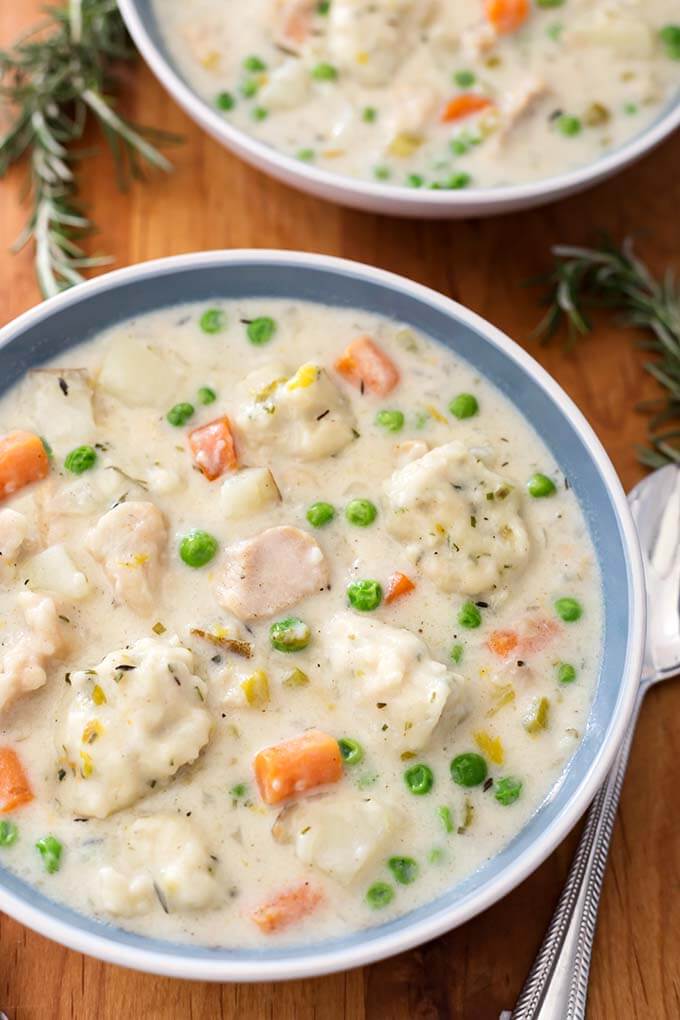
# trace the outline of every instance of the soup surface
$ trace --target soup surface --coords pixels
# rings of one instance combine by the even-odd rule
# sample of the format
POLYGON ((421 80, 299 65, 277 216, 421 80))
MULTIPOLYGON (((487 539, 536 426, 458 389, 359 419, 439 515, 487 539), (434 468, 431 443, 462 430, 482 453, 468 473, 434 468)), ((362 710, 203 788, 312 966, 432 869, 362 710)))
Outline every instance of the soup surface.
POLYGON ((0 402, 0 620, 0 864, 76 909, 145 933, 227 947, 316 939, 370 926, 430 900, 479 866, 512 839, 550 791, 582 737, 601 655, 601 581, 584 517, 558 466, 521 414, 467 364, 409 327, 364 312, 276 299, 175 307, 125 322, 29 375, 0 402))
POLYGON ((680 22, 676 0, 370 0, 253 0, 245 6, 232 0, 154 0, 156 15, 170 53, 189 83, 235 126, 288 155, 337 173, 417 188, 488 187, 522 183, 555 175, 591 162, 645 128, 680 86, 680 22))

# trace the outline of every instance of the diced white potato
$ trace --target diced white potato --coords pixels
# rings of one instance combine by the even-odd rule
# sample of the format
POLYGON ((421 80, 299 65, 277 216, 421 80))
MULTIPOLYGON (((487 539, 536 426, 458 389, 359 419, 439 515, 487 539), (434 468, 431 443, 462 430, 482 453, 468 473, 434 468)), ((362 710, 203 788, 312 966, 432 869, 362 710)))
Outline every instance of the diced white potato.
POLYGON ((327 588, 329 578, 328 567, 321 549, 315 539, 305 531, 289 526, 281 526, 267 529, 254 537, 234 543, 223 551, 225 562, 216 592, 219 604, 241 620, 264 618, 291 607, 305 597, 327 588))
POLYGON ((353 77, 365 85, 380 86, 390 81, 402 60, 415 47, 420 30, 431 14, 432 4, 427 0, 374 0, 370 4, 363 0, 333 0, 328 17, 327 45, 331 62, 347 76, 353 77))
POLYGON ((387 852, 390 840, 399 823, 399 812, 395 807, 358 791, 344 791, 317 798, 312 798, 298 804, 291 813, 288 825, 298 858, 305 864, 314 866, 343 884, 349 884, 369 867, 377 863, 378 858, 387 852))
POLYGON ((624 59, 648 59, 654 55, 654 36, 650 25, 633 11, 616 2, 610 2, 596 5, 565 33, 565 41, 572 49, 595 45, 608 49, 617 57, 624 59))
POLYGON ((128 917, 138 916, 148 913, 158 901, 153 886, 153 880, 148 873, 125 875, 113 867, 106 866, 99 869, 96 887, 94 891, 94 898, 106 912, 117 916, 128 917))
POLYGON ((261 512, 274 504, 280 502, 281 496, 271 471, 267 468, 244 468, 228 477, 221 485, 220 500, 224 515, 228 519, 237 519, 261 512))
POLYGON ((267 381, 259 369, 254 378, 248 377, 245 382, 249 398, 236 414, 236 421, 254 453, 261 449, 279 450, 289 456, 310 460, 333 456, 353 440, 355 421, 347 400, 323 368, 313 363, 303 364, 293 375, 270 375, 267 381))
POLYGON ((10 508, 2 508, 0 512, 0 570, 12 565, 15 563, 28 536, 28 521, 25 515, 10 508))
POLYGON ((153 595, 159 579, 162 558, 167 539, 167 528, 164 517, 153 503, 141 501, 125 501, 107 511, 90 531, 87 538, 87 546, 94 559, 101 564, 111 584, 116 599, 139 613, 148 613, 153 607, 153 595))
POLYGON ((296 58, 289 58, 271 73, 266 84, 259 91, 259 101, 269 110, 283 110, 292 109, 302 104, 309 94, 311 78, 308 67, 300 60, 296 58))
POLYGON ((404 544, 406 554, 442 591, 473 595, 494 590, 525 567, 530 553, 529 535, 522 519, 519 493, 511 484, 489 468, 459 441, 452 441, 431 451, 394 472, 385 486, 387 504, 386 525, 397 541, 404 544))
POLYGON ((45 685, 47 678, 46 670, 51 660, 61 652, 63 643, 60 624, 55 604, 51 597, 23 591, 16 598, 25 618, 25 628, 19 632, 5 652, 0 671, 0 713, 23 694, 40 688, 45 685))
POLYGON ((67 776, 59 786, 59 795, 65 807, 79 815, 102 818, 134 803, 150 793, 155 786, 173 776, 181 766, 194 761, 210 738, 213 720, 206 704, 207 689, 204 680, 193 673, 192 652, 176 643, 149 638, 110 653, 93 669, 74 672, 70 675, 70 697, 56 742, 67 776))
POLYGON ((87 472, 70 480, 56 478, 48 480, 49 492, 47 502, 48 522, 51 528, 54 523, 58 524, 61 517, 86 516, 100 512, 110 505, 121 491, 121 478, 115 471, 105 470, 87 472))
POLYGON ((35 369, 28 372, 21 391, 20 404, 34 430, 46 439, 57 456, 62 457, 75 447, 95 441, 95 426, 92 408, 92 382, 89 374, 85 369, 66 369, 35 369))
POLYGON ((357 705, 356 720, 357 730, 365 732, 368 739, 387 743, 401 752, 420 750, 426 745, 449 698, 462 705, 462 681, 447 666, 431 658, 425 642, 408 630, 391 626, 374 619, 363 618, 351 612, 341 612, 331 619, 325 630, 325 642, 334 682, 344 693, 349 693, 357 705))
POLYGON ((26 576, 31 589, 50 593, 71 600, 79 600, 84 598, 91 592, 87 577, 75 565, 66 547, 62 544, 53 544, 32 558, 26 566, 26 576))
POLYGON ((219 899, 219 886, 213 874, 214 864, 206 847, 202 833, 194 821, 180 815, 158 814, 140 817, 124 830, 124 847, 115 868, 108 866, 100 869, 95 895, 106 912, 122 916, 135 916, 147 913, 153 908, 165 910, 170 913, 206 909, 219 899))
POLYGON ((139 338, 121 334, 110 343, 103 360, 98 379, 98 385, 126 405, 133 407, 168 407, 180 388, 182 377, 181 367, 175 357, 139 338))

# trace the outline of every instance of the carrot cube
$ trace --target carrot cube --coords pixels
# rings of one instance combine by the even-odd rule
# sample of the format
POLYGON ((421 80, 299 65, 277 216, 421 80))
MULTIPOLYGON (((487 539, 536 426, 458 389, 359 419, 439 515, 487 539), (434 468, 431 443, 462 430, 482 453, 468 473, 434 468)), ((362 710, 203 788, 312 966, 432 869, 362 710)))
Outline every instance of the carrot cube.
POLYGON ((296 887, 283 891, 264 903, 250 914, 252 919, 265 934, 272 934, 300 920, 314 910, 323 898, 322 891, 312 888, 307 882, 296 887))
POLYGON ((292 796, 326 784, 337 782, 343 775, 341 754, 337 741, 329 735, 316 729, 310 729, 299 736, 265 749, 258 753, 254 761, 255 776, 262 799, 269 804, 275 804, 292 796))
POLYGON ((370 337, 364 336, 351 342, 335 363, 336 370, 349 382, 363 391, 364 388, 377 395, 384 396, 390 393, 400 381, 400 374, 396 365, 370 337))
POLYGON ((49 468, 49 459, 44 445, 41 439, 33 433, 22 431, 14 431, 0 437, 0 499, 5 498, 29 484, 42 479, 47 475, 49 468))
POLYGON ((6 747, 0 747, 0 813, 7 813, 29 803, 34 799, 31 787, 19 758, 15 751, 6 747))
POLYGON ((234 471, 238 466, 238 461, 235 443, 230 421, 225 415, 206 424, 190 431, 188 439, 190 448, 195 466, 211 481, 216 479, 228 471, 234 471))

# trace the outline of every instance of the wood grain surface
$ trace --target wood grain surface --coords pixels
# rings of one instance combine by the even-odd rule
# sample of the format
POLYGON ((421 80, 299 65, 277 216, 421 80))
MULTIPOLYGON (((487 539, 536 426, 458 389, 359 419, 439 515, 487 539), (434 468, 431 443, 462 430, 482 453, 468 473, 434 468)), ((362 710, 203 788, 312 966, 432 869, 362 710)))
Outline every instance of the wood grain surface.
MULTIPOLYGON (((122 195, 115 190, 109 157, 104 150, 82 165, 82 194, 101 231, 89 244, 89 250, 111 252, 119 266, 172 254, 210 248, 265 247, 319 251, 370 263, 413 278, 468 305, 533 352, 582 408, 609 452, 626 488, 641 476, 633 445, 643 440, 646 422, 634 410, 637 401, 655 392, 655 384, 643 373, 632 335, 607 322, 570 354, 559 345, 541 349, 529 338, 538 316, 535 291, 522 283, 546 267, 548 247, 555 242, 586 242, 600 228, 619 238, 632 232, 652 267, 680 266, 680 134, 620 176, 582 195, 535 211, 491 219, 433 223, 402 221, 345 210, 296 193, 239 162, 190 122, 141 65, 128 75, 126 112, 134 119, 181 133, 186 142, 171 154, 177 167, 171 176, 156 175, 122 195)), ((276 985, 211 985, 151 977, 109 966, 59 947, 0 914, 0 1006, 12 1020, 214 1020, 493 1020, 514 1001, 542 937, 566 873, 575 843, 574 833, 542 867, 507 898, 461 928, 418 949, 372 966, 331 977, 276 985)), ((617 823, 601 909, 591 978, 590 1020, 680 1019, 680 827, 677 798, 680 751, 680 682, 651 692, 642 714, 617 823)), ((30 250, 13 257, 7 248, 23 226, 22 175, 14 173, 0 185, 0 320, 3 324, 38 301, 30 250)), ((0 49, 36 16, 39 0, 1 0, 0 49)))

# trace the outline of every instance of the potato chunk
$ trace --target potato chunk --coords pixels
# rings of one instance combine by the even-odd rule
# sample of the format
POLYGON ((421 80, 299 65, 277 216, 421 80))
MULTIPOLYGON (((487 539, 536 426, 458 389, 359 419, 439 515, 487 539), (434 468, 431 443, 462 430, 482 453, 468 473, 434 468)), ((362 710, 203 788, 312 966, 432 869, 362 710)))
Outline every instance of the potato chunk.
POLYGON ((44 686, 47 679, 46 669, 51 659, 58 655, 62 649, 63 642, 60 623, 54 601, 47 595, 21 592, 16 599, 22 609, 26 626, 18 635, 4 655, 0 672, 0 713, 21 695, 44 686))
POLYGON ((133 822, 125 831, 126 848, 118 867, 106 867, 99 870, 98 896, 106 912, 124 916, 131 916, 146 913, 155 905, 169 913, 206 909, 219 899, 219 885, 213 874, 214 865, 199 827, 194 821, 182 816, 169 814, 156 814, 142 817, 133 822))
POLYGON ((71 600, 81 600, 89 594, 90 588, 87 578, 75 565, 66 546, 58 543, 48 547, 31 559, 26 566, 26 576, 31 589, 47 592, 71 600))
POLYGON ((79 445, 93 443, 95 438, 95 425, 92 406, 92 381, 86 369, 58 369, 34 369, 28 372, 21 389, 21 405, 35 431, 46 439, 58 457, 62 457, 79 445))
POLYGON ((121 334, 112 341, 104 357, 98 380, 98 385, 126 405, 132 407, 167 407, 180 387, 182 372, 177 358, 136 337, 121 334))
POLYGON ((238 519, 259 513, 281 501, 281 496, 271 471, 267 468, 252 467, 243 469, 227 477, 221 486, 220 500, 226 519, 238 519))
POLYGON ((521 516, 520 497, 516 489, 484 464, 482 460, 460 442, 454 441, 434 449, 396 471, 387 482, 385 489, 388 507, 386 518, 387 527, 396 540, 404 544, 407 555, 442 591, 473 595, 488 592, 507 582, 511 574, 520 572, 528 561, 530 549, 529 536, 521 516))
POLYGON ((420 750, 425 746, 449 698, 462 703, 462 688, 460 679, 446 666, 430 657, 425 643, 410 631, 392 626, 348 612, 341 612, 331 619, 325 631, 327 652, 334 680, 343 693, 352 697, 357 705, 356 724, 368 739, 386 742, 400 752, 420 750))
POLYGON ((111 652, 93 669, 70 674, 71 697, 63 719, 58 745, 68 775, 58 788, 64 804, 77 815, 102 818, 134 803, 149 793, 159 783, 170 778, 181 766, 194 761, 208 741, 212 726, 211 716, 205 704, 206 683, 193 672, 193 654, 186 648, 154 638, 140 640, 130 647, 111 652))
POLYGON ((250 397, 236 414, 236 421, 254 454, 262 449, 280 451, 288 456, 311 461, 336 454, 353 440, 355 419, 344 396, 322 367, 310 363, 302 365, 291 377, 286 373, 284 377, 271 374, 268 379, 261 369, 245 380, 250 397))
POLYGON ((225 563, 217 590, 217 599, 221 606, 242 620, 256 619, 269 616, 293 606, 303 598, 325 588, 329 579, 327 563, 317 542, 306 532, 290 526, 282 526, 268 529, 250 539, 234 543, 225 549, 225 563))
POLYGON ((153 606, 153 594, 159 578, 162 554, 167 541, 167 527, 163 516, 153 503, 141 501, 131 501, 118 504, 102 516, 97 524, 88 534, 87 545, 91 554, 102 566, 110 582, 117 600, 129 606, 134 611, 141 614, 149 612, 153 606))

